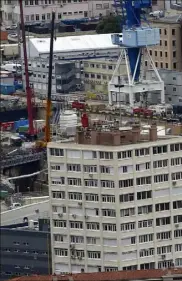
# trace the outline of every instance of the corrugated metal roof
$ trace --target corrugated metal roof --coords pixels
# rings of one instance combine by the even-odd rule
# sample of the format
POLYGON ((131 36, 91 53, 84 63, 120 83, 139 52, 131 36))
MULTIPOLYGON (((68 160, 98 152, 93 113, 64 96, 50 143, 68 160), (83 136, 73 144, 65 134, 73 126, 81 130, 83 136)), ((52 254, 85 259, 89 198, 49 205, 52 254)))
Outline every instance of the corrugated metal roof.
MULTIPOLYGON (((52 276, 37 276, 33 275, 28 277, 20 277, 13 279, 10 280, 13 281, 55 281, 53 280, 60 281, 131 281, 144 280, 148 281, 153 280, 163 280, 162 277, 167 276, 176 276, 182 278, 182 268, 172 268, 174 269, 169 269, 161 270, 163 269, 145 270, 126 271, 108 272, 88 273, 84 273, 65 275, 57 275, 57 279, 52 276)), ((182 280, 182 279, 178 279, 178 280, 182 280)))
MULTIPOLYGON (((84 35, 78 36, 58 37, 54 42, 54 52, 65 52, 89 50, 104 49, 115 49, 119 48, 117 46, 112 44, 111 38, 111 34, 100 34, 98 35, 84 35)), ((39 53, 49 53, 50 49, 50 38, 30 38, 30 43, 36 48, 39 53)))

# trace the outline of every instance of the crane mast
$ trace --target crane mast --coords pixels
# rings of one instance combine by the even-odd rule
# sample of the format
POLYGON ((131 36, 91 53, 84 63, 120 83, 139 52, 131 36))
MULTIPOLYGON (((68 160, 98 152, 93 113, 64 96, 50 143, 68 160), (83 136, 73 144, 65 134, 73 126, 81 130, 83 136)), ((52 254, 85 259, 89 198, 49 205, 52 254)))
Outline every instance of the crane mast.
POLYGON ((32 90, 30 86, 29 78, 28 65, 27 51, 26 42, 25 28, 24 23, 23 3, 23 1, 21 0, 19 0, 20 10, 21 25, 22 33, 23 46, 24 56, 25 74, 26 89, 27 105, 28 112, 29 130, 29 136, 33 137, 35 135, 33 123, 33 114, 32 97, 32 90))
POLYGON ((114 45, 118 45, 121 49, 121 54, 118 60, 116 68, 114 72, 111 80, 108 87, 109 97, 109 103, 112 104, 115 96, 115 100, 119 94, 119 102, 122 99, 129 100, 130 104, 133 108, 135 100, 136 93, 145 94, 154 91, 161 91, 161 103, 164 103, 164 84, 152 59, 149 52, 148 47, 154 46, 160 44, 160 37, 159 28, 151 27, 143 17, 146 22, 145 26, 142 23, 142 17, 145 13, 144 9, 148 9, 151 8, 152 4, 151 0, 114 0, 117 13, 118 15, 118 8, 120 8, 122 15, 122 34, 113 34, 111 38, 114 45), (144 80, 144 65, 142 65, 145 52, 148 55, 151 66, 155 73, 157 77, 158 82, 148 81, 144 80), (120 67, 121 62, 124 57, 127 70, 127 82, 123 81, 122 86, 120 82, 122 79, 116 75, 120 67))

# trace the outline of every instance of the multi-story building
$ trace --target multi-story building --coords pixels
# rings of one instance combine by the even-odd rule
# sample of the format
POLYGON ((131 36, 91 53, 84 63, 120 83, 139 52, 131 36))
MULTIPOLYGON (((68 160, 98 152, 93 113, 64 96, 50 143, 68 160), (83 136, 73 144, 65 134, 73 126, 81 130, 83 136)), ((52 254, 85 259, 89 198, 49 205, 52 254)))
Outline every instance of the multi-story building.
MULTIPOLYGON (((177 16, 173 16, 159 19, 152 22, 152 25, 156 27, 160 28, 160 38, 161 36, 160 44, 151 48, 150 49, 150 54, 157 68, 173 70, 182 71, 182 21, 180 21, 179 15, 177 16)), ((146 68, 150 68, 151 67, 148 60, 146 58, 145 64, 146 68)))
POLYGON ((147 135, 146 127, 144 131, 136 124, 133 128, 111 129, 94 126, 88 131, 78 130, 76 142, 72 143, 51 142, 48 146, 48 166, 51 216, 50 223, 51 229, 53 272, 57 273, 66 272, 87 272, 163 268, 182 265, 182 174, 181 170, 182 160, 182 137, 164 136, 158 136, 156 126, 152 124, 147 135))
MULTIPOLYGON (((117 61, 116 59, 110 59, 106 58, 108 59, 99 59, 85 60, 84 59, 83 64, 84 86, 86 91, 92 91, 96 93, 104 94, 108 99, 108 84, 112 77, 114 71, 116 67, 117 61)), ((123 64, 121 64, 118 70, 118 76, 126 76, 127 72, 126 68, 125 61, 123 61, 123 64)))
MULTIPOLYGON (((160 69, 159 72, 159 73, 161 77, 164 82, 165 86, 165 99, 166 103, 174 104, 178 105, 182 105, 182 72, 160 69)), ((151 80, 154 79, 155 79, 155 75, 153 71, 148 70, 146 73, 147 79, 151 80)), ((159 98, 159 93, 156 100, 153 100, 153 103, 157 103, 160 97, 159 98)), ((153 98, 155 98, 155 95, 153 95, 153 98)))
MULTIPOLYGON (((100 14, 105 15, 110 13, 112 9, 112 5, 113 1, 111 0, 24 0, 23 3, 24 13, 24 17, 26 22, 37 21, 50 21, 51 17, 52 9, 55 9, 56 15, 56 20, 67 19, 71 19, 87 17, 96 17, 100 15, 100 14)), ((2 16, 4 24, 9 24, 16 23, 20 21, 20 12, 18 0, 2 0, 2 16)))
POLYGON ((25 223, 10 225, 5 226, 0 228, 1 234, 0 254, 1 258, 1 269, 0 280, 4 281, 11 277, 20 276, 26 276, 34 274, 39 274, 43 275, 47 274, 51 274, 52 270, 51 265, 50 238, 50 232, 48 228, 49 220, 46 224, 44 219, 40 219, 40 227, 37 228, 38 222, 31 222, 31 226, 25 223))

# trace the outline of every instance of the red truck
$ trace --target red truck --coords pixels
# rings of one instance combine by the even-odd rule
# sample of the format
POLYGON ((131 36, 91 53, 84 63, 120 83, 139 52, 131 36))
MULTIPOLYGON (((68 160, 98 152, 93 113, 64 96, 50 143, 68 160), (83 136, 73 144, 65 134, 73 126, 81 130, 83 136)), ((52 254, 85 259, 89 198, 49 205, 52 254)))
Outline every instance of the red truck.
POLYGON ((145 108, 139 108, 141 107, 137 108, 134 108, 133 110, 133 114, 143 115, 146 116, 152 116, 153 115, 153 111, 149 109, 145 108))

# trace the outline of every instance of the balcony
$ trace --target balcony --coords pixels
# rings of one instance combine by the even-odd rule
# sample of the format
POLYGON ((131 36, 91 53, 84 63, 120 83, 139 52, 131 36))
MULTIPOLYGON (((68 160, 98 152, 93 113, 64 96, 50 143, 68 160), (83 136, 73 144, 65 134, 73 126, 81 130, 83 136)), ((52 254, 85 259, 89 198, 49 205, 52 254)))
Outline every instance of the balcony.
POLYGON ((182 3, 180 4, 171 4, 170 7, 172 10, 181 11, 182 11, 182 3))

